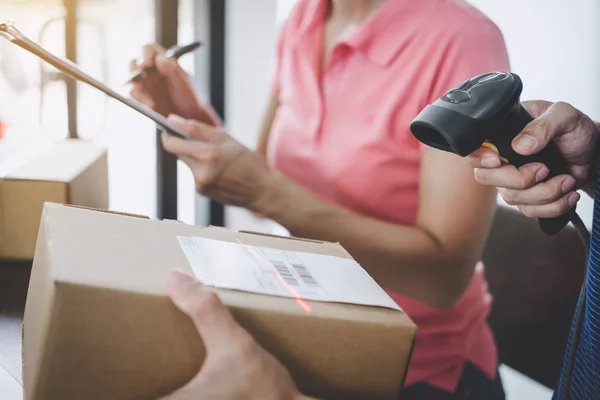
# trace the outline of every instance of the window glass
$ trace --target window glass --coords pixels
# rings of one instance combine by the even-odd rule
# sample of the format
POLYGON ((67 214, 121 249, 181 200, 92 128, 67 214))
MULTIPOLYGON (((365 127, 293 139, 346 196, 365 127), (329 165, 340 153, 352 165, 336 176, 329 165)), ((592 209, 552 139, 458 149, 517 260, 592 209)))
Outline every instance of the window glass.
MULTIPOLYGON (((81 138, 94 140, 109 147, 110 208, 155 216, 156 199, 155 128, 152 122, 122 104, 83 84, 77 84, 78 134, 81 138)), ((124 94, 128 94, 129 88, 123 85, 129 74, 129 60, 141 57, 141 47, 155 39, 154 0, 79 0, 78 8, 77 62, 83 70, 124 94)), ((25 135, 31 132, 38 132, 58 139, 67 137, 68 131, 67 97, 65 81, 55 69, 3 39, 0 43, 0 118, 8 127, 6 135, 25 135)), ((0 3, 0 14, 30 38, 60 57, 65 57, 64 7, 62 0, 5 0, 0 3)))

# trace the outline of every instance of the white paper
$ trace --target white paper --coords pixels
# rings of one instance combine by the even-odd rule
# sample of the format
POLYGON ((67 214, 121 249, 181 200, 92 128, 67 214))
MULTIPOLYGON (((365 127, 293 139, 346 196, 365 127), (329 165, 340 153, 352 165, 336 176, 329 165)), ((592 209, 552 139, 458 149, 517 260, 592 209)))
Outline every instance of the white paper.
POLYGON ((320 301, 346 303, 382 307, 398 310, 402 310, 356 261, 339 257, 295 251, 288 251, 242 244, 198 237, 177 237, 192 270, 199 280, 208 286, 271 295, 320 301))

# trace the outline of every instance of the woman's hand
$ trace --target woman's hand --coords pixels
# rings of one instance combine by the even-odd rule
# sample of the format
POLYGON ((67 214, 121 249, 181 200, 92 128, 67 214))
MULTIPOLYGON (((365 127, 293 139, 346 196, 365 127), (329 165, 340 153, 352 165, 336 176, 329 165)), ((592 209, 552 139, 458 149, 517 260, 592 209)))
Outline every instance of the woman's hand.
POLYGON ((271 400, 293 400, 308 399, 299 393, 287 370, 271 355, 260 346, 234 319, 221 302, 215 292, 205 287, 194 278, 179 272, 173 272, 169 278, 168 285, 169 295, 177 307, 191 318, 201 337, 206 348, 206 358, 198 374, 186 385, 160 400, 242 399, 271 400))
POLYGON ((188 118, 192 118, 216 126, 220 124, 219 120, 213 110, 208 106, 201 104, 196 95, 188 76, 175 60, 168 59, 163 56, 164 50, 161 46, 154 44, 143 46, 143 60, 139 65, 136 60, 131 61, 130 69, 134 71, 147 66, 154 62, 156 67, 156 72, 149 74, 140 81, 134 84, 131 93, 132 97, 163 115, 176 114, 188 118))
POLYGON ((240 144, 228 135, 223 129, 210 126, 196 121, 183 119, 177 116, 169 116, 169 123, 188 134, 193 140, 181 139, 167 134, 163 134, 163 145, 165 150, 177 156, 189 166, 195 178, 197 192, 221 203, 246 208, 260 215, 263 211, 264 200, 276 173, 268 167, 263 157, 240 144))
POLYGON ((596 173, 596 165, 599 154, 596 146, 599 133, 598 127, 589 117, 570 105, 562 102, 554 103, 543 101, 532 101, 522 103, 535 119, 513 140, 513 148, 518 154, 531 155, 540 151, 552 141, 568 163, 571 175, 559 175, 542 183, 538 183, 549 175, 548 167, 540 163, 531 163, 517 168, 511 165, 500 166, 498 155, 489 149, 481 148, 467 158, 471 166, 475 168, 475 177, 480 184, 498 187, 498 191, 507 203, 518 207, 527 217, 555 217, 564 213, 575 206, 580 197, 576 190, 584 188, 590 193, 594 185, 596 173))

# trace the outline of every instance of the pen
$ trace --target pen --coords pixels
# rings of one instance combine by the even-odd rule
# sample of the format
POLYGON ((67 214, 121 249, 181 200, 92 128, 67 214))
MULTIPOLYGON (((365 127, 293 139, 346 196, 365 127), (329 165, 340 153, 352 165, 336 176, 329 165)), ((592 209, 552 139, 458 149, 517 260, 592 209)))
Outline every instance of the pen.
MULTIPOLYGON (((174 59, 176 60, 182 56, 195 50, 203 44, 200 42, 196 41, 192 43, 187 45, 181 46, 176 45, 165 51, 164 57, 170 59, 174 59)), ((155 72, 156 68, 153 62, 149 66, 134 73, 132 76, 125 84, 133 83, 138 81, 142 79, 149 74, 155 72)))

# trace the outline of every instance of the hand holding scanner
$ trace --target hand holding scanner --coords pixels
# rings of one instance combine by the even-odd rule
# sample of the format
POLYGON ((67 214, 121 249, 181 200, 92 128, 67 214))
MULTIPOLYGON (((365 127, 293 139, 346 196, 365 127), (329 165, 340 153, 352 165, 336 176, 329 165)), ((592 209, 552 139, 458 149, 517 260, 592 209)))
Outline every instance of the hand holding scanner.
MULTIPOLYGON (((566 162, 554 144, 550 144, 538 153, 528 156, 517 154, 512 147, 512 141, 533 118, 520 103, 520 97, 523 87, 521 79, 515 73, 499 72, 490 72, 469 79, 447 93, 426 108, 412 121, 410 128, 414 136, 422 143, 441 150, 455 153, 464 157, 481 147, 486 147, 498 153, 502 162, 514 165, 518 167, 528 163, 538 162, 546 165, 550 172, 544 181, 558 175, 570 173, 566 162)), ((554 218, 542 218, 538 221, 543 232, 550 235, 558 233, 566 226, 575 213, 574 207, 565 214, 554 218)))

